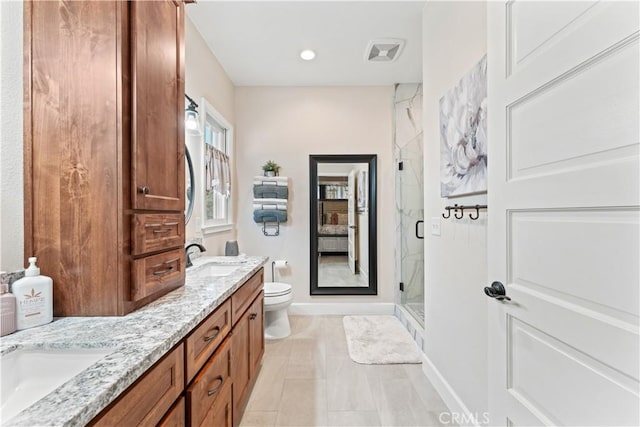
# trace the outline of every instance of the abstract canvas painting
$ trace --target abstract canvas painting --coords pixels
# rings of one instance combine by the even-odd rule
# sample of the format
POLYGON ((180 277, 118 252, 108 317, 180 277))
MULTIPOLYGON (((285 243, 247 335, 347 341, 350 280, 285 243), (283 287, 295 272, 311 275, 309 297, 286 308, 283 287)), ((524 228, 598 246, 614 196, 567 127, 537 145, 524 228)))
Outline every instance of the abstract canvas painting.
POLYGON ((441 168, 441 197, 447 197, 486 192, 487 185, 487 64, 486 54, 479 63, 440 99, 441 168))

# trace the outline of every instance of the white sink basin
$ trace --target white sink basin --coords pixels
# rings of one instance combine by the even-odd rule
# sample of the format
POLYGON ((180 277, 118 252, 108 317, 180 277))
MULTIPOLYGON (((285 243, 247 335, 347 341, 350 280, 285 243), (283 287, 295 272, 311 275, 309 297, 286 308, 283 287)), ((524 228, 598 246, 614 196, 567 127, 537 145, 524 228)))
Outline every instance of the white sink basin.
POLYGON ((22 411, 86 369, 99 360, 113 352, 113 348, 92 349, 82 348, 72 349, 32 349, 16 350, 0 358, 1 372, 0 414, 0 423, 4 424, 10 418, 22 411))
POLYGON ((230 265, 207 263, 198 268, 198 274, 204 276, 209 276, 220 277, 229 275, 238 269, 240 267, 237 265, 230 265))

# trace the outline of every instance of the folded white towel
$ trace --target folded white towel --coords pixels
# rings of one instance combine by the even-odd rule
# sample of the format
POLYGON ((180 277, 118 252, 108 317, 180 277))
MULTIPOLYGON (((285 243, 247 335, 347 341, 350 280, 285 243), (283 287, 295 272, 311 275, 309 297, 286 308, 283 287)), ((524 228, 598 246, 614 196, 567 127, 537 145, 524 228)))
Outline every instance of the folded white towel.
POLYGON ((253 209, 256 210, 262 209, 263 210, 281 210, 286 211, 287 209, 287 205, 285 204, 262 204, 254 203, 253 205, 253 209))
POLYGON ((284 186, 288 186, 288 177, 278 177, 280 176, 273 177, 255 176, 253 181, 254 185, 269 185, 284 186))
POLYGON ((253 198, 253 209, 272 209, 287 210, 287 199, 269 198, 253 198))
POLYGON ((285 206, 288 202, 287 199, 273 198, 254 198, 253 201, 254 204, 285 204, 285 206))

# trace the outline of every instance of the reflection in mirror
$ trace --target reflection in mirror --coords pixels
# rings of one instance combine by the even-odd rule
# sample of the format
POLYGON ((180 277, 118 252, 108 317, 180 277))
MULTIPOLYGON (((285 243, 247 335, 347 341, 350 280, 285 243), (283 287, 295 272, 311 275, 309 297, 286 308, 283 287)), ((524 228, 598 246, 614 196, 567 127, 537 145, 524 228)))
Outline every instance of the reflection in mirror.
POLYGON ((310 157, 311 231, 311 294, 376 294, 375 248, 376 250, 375 221, 375 155, 327 155, 310 157))
POLYGON ((194 173, 193 164, 188 147, 185 146, 185 159, 186 163, 185 172, 186 176, 185 177, 185 199, 186 203, 185 214, 185 224, 188 224, 192 214, 195 202, 195 177, 194 173))

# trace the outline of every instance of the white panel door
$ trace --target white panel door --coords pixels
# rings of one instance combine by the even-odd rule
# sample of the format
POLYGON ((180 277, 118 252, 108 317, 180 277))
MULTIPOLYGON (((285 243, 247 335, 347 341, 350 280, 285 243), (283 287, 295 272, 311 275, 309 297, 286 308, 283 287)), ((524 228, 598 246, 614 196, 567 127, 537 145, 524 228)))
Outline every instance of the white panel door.
POLYGON ((357 192, 356 185, 356 171, 352 170, 348 176, 348 190, 349 188, 348 197, 348 262, 350 270, 354 274, 358 273, 357 260, 358 262, 358 252, 357 235, 358 231, 355 211, 356 209, 356 196, 357 192))
POLYGON ((639 131, 640 127, 639 2, 508 2, 488 2, 489 194, 489 278, 504 285, 509 301, 488 298, 490 410, 492 425, 549 425, 598 426, 640 425, 639 374, 640 236, 639 131))

